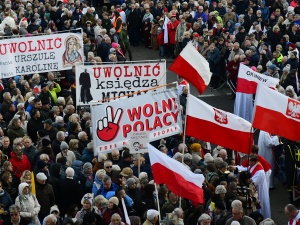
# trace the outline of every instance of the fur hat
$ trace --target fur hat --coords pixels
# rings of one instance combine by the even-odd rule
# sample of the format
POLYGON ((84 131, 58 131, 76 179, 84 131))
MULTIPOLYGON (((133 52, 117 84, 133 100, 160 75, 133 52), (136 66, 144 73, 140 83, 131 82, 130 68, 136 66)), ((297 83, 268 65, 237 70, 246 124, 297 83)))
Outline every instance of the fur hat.
POLYGON ((153 220, 155 217, 159 215, 159 212, 158 211, 153 209, 149 209, 147 212, 147 219, 149 220, 153 220))
POLYGON ((111 202, 116 205, 118 206, 119 205, 119 201, 117 197, 111 197, 109 200, 109 202, 111 202))

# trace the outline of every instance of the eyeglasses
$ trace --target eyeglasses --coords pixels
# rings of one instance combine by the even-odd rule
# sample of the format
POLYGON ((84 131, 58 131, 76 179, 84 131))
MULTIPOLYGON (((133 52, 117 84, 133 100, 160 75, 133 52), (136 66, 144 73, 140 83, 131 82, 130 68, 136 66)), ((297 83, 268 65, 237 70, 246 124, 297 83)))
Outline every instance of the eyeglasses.
POLYGON ((112 166, 106 166, 105 168, 110 169, 108 168, 112 168, 112 166))

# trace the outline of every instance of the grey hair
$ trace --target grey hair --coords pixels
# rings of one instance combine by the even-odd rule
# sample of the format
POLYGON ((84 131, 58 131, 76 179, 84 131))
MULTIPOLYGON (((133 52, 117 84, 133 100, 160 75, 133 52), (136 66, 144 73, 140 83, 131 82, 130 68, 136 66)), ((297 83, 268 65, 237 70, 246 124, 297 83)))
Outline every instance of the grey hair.
POLYGON ((198 223, 200 223, 205 220, 211 220, 211 218, 208 214, 204 213, 198 218, 198 223))
POLYGON ((85 112, 82 117, 83 119, 87 119, 86 118, 91 116, 92 115, 88 112, 85 112))
POLYGON ((43 159, 49 160, 49 156, 46 154, 41 154, 39 158, 41 159, 39 160, 45 160, 43 159))
POLYGON ((178 147, 179 152, 182 152, 184 148, 188 147, 185 145, 187 144, 181 143, 180 143, 178 147))
POLYGON ((18 103, 17 105, 17 109, 22 108, 20 107, 24 107, 24 103, 18 103))
POLYGON ((56 135, 57 140, 59 137, 65 136, 65 133, 63 131, 59 131, 56 135))
POLYGON ((51 108, 51 112, 54 112, 60 109, 59 108, 58 106, 54 106, 51 108))
POLYGON ((47 221, 47 219, 51 219, 51 222, 55 223, 56 225, 57 221, 57 217, 55 215, 51 214, 47 216, 46 215, 45 221, 47 221))
POLYGON ((78 133, 78 138, 80 139, 87 133, 84 131, 82 131, 78 133))
POLYGON ((233 202, 232 200, 231 207, 233 208, 236 207, 234 208, 238 207, 242 207, 242 202, 239 200, 234 200, 233 202))
POLYGON ((3 98, 5 98, 10 95, 11 95, 10 92, 4 92, 3 94, 3 98))
POLYGON ((13 211, 18 210, 16 211, 20 212, 20 210, 19 206, 18 206, 14 204, 9 207, 9 211, 13 211))
POLYGON ((63 97, 58 97, 57 100, 59 104, 63 102, 64 100, 65 102, 65 98, 63 97))

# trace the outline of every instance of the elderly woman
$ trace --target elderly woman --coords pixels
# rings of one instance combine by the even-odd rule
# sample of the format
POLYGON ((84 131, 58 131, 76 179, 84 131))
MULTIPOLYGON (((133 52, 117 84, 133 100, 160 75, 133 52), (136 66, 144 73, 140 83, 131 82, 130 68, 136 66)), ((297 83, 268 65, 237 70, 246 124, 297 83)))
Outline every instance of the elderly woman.
POLYGON ((204 213, 199 217, 198 221, 198 225, 210 225, 211 221, 211 218, 208 214, 204 213))
POLYGON ((96 172, 93 185, 92 189, 92 193, 96 196, 97 193, 103 183, 103 179, 106 175, 106 171, 104 169, 100 169, 96 172))
POLYGON ((297 100, 297 94, 296 94, 294 89, 293 86, 289 85, 288 87, 287 85, 285 92, 286 90, 286 95, 291 98, 297 100))
POLYGON ((111 216, 111 223, 108 225, 125 225, 125 223, 121 221, 121 218, 119 214, 115 213, 111 216))
POLYGON ((82 156, 78 150, 78 146, 79 140, 77 139, 71 139, 69 142, 69 150, 74 152, 76 159, 77 160, 83 161, 82 160, 82 156))
POLYGON ((48 81, 47 83, 49 90, 50 93, 55 104, 57 104, 58 100, 57 99, 57 92, 58 94, 61 90, 61 88, 59 84, 55 82, 48 81))
POLYGON ((95 197, 94 202, 95 213, 102 217, 104 212, 106 209, 108 205, 108 200, 101 195, 99 195, 95 197))
POLYGON ((81 210, 77 212, 76 216, 75 217, 79 225, 83 223, 83 219, 85 215, 89 212, 93 212, 96 218, 97 224, 101 223, 101 217, 97 214, 95 212, 95 209, 93 208, 94 202, 93 194, 92 193, 88 193, 84 195, 81 201, 82 206, 83 206, 81 210))

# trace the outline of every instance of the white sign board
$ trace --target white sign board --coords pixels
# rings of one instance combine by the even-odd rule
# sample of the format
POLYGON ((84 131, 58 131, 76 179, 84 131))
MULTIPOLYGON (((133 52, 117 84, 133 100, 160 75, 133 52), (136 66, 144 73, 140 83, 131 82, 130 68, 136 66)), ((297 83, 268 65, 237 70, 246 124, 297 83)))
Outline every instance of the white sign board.
POLYGON ((147 132, 131 132, 130 137, 130 153, 132 154, 143 153, 148 152, 147 144, 149 143, 149 133, 147 132))
MULTIPOLYGON (((77 105, 88 105, 90 101, 102 101, 115 98, 120 97, 140 91, 145 90, 166 84, 166 61, 145 62, 141 61, 141 62, 126 63, 120 64, 85 65, 76 65, 76 100, 77 105)), ((147 92, 143 92, 140 94, 144 94, 147 92)))
POLYGON ((149 133, 149 141, 153 141, 182 132, 182 122, 180 110, 180 104, 176 88, 155 92, 151 94, 146 94, 130 98, 118 100, 98 105, 91 105, 92 127, 94 150, 96 152, 109 152, 114 149, 121 149, 126 142, 130 140, 130 136, 132 132, 145 132, 149 133))
POLYGON ((52 71, 69 70, 77 63, 82 63, 84 58, 83 49, 83 43, 82 34, 70 33, 58 33, 60 34, 44 35, 0 40, 0 56, 1 78, 8 78, 13 76, 47 72, 52 71))

